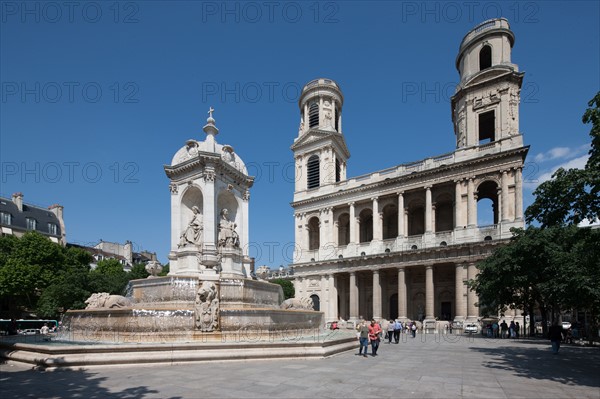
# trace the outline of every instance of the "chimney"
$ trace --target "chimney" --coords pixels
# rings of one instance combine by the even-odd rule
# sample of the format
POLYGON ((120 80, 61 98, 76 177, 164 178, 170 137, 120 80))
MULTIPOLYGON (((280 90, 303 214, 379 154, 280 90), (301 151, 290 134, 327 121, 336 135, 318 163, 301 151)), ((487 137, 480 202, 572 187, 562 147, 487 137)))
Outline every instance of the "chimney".
POLYGON ((66 244, 66 236, 65 225, 63 217, 63 213, 64 207, 58 204, 54 204, 47 208, 54 214, 55 214, 59 222, 60 229, 61 233, 61 243, 64 247, 66 244))
POLYGON ((23 194, 19 192, 12 194, 12 200, 13 202, 17 207, 20 212, 23 212, 23 194))

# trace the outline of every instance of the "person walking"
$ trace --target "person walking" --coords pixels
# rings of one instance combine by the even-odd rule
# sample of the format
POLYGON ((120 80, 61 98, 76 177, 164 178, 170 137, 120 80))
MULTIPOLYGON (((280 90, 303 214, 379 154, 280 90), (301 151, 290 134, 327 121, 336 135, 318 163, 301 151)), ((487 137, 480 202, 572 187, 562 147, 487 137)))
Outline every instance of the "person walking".
POLYGON ((377 356, 377 353, 379 345, 380 339, 380 335, 382 331, 380 326, 375 320, 371 320, 371 323, 368 329, 369 333, 369 340, 371 344, 372 352, 372 356, 377 356))
POLYGON ((501 333, 501 334, 500 338, 505 339, 503 338, 507 338, 508 332, 508 324, 507 324, 504 319, 500 325, 501 333))
POLYGON ((387 332, 388 343, 391 344, 393 339, 394 335, 395 322, 392 320, 390 320, 388 325, 387 332))
POLYGON ((367 357, 369 337, 369 328, 365 320, 362 320, 357 329, 358 330, 359 342, 360 346, 359 347, 359 351, 358 356, 362 355, 363 357, 367 357), (364 355, 363 352, 363 347, 364 349, 364 355))
POLYGON ((557 321, 554 321, 551 327, 550 327, 548 335, 551 342, 553 355, 554 354, 558 354, 560 348, 560 344, 562 339, 562 326, 559 325, 557 321))
POLYGON ((396 344, 398 344, 400 339, 400 334, 402 327, 402 323, 398 320, 396 320, 394 324, 394 339, 396 344))

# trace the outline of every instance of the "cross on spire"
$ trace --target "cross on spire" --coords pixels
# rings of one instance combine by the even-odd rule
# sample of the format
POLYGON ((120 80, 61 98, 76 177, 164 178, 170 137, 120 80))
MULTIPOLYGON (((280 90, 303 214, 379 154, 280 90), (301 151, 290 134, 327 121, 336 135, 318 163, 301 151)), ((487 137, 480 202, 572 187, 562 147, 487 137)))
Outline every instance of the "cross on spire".
POLYGON ((214 111, 215 110, 211 107, 213 106, 209 107, 208 115, 209 113, 209 118, 212 118, 213 117, 212 114, 214 111))

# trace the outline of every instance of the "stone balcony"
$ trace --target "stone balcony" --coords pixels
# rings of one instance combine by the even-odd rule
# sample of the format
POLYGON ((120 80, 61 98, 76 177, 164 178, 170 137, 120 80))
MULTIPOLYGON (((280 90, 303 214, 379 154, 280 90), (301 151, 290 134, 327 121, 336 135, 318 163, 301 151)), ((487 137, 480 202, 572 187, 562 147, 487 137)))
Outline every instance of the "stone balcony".
POLYGON ((380 240, 358 243, 351 243, 347 245, 339 246, 333 243, 325 243, 317 250, 296 251, 294 258, 294 263, 316 262, 337 259, 358 257, 397 252, 432 249, 456 245, 511 238, 510 227, 523 227, 521 221, 514 222, 503 222, 498 224, 475 227, 458 228, 454 230, 380 240))

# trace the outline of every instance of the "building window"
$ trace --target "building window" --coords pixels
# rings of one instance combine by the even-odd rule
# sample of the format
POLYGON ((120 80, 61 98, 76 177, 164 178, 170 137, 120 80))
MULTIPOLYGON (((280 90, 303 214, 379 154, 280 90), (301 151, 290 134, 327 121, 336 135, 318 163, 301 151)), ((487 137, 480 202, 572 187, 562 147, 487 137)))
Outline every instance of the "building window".
POLYGON ((339 182, 341 179, 341 164, 339 160, 340 159, 336 159, 336 168, 335 170, 336 182, 339 182))
POLYGON ((11 225, 11 214, 6 212, 0 212, 0 224, 9 225, 11 225))
POLYGON ((28 230, 36 230, 36 220, 32 218, 26 218, 26 225, 28 230))
POLYGON ((480 71, 491 67, 492 65, 492 50, 490 46, 488 45, 484 45, 480 51, 479 56, 480 71))
POLYGON ((307 188, 310 189, 314 188, 319 187, 320 183, 320 169, 319 158, 317 155, 313 155, 308 159, 307 166, 307 188))
POLYGON ((495 112, 494 110, 479 114, 479 145, 484 144, 495 141, 495 112))
POLYGON ((57 235, 57 225, 53 223, 48 223, 48 230, 49 234, 53 235, 57 235))
POLYGON ((339 132, 339 120, 338 109, 336 106, 334 109, 334 123, 336 132, 339 132))
POLYGON ((318 218, 314 217, 309 220, 308 226, 309 240, 309 250, 318 250, 320 245, 320 222, 318 218))
POLYGON ((316 127, 319 125, 319 105, 315 102, 310 105, 309 110, 309 128, 316 127))

